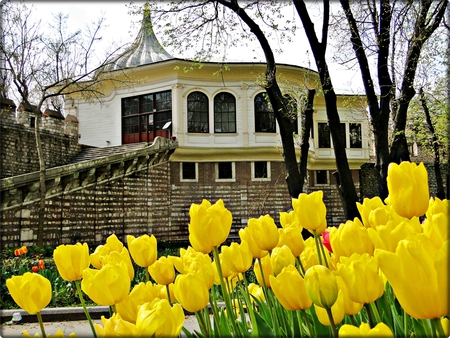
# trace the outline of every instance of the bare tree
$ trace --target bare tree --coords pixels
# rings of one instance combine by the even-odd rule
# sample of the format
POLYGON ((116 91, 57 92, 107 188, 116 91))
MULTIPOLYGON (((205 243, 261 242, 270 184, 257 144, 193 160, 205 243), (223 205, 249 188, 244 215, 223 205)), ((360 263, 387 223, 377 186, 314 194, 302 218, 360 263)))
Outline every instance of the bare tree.
POLYGON ((376 165, 378 174, 379 190, 380 196, 384 199, 388 195, 386 178, 389 163, 410 159, 405 132, 407 113, 411 100, 415 95, 414 83, 418 65, 424 45, 439 26, 443 19, 448 2, 444 0, 437 1, 427 0, 418 2, 410 1, 393 1, 389 0, 367 1, 357 4, 344 0, 340 0, 350 31, 350 39, 361 73, 366 94, 371 123, 373 128, 376 153, 376 165), (389 141, 389 123, 391 117, 394 123, 392 144, 389 141), (373 57, 376 61, 376 68, 377 75, 374 80, 370 61, 373 57), (400 60, 404 60, 404 64, 400 65, 400 60), (379 95, 376 94, 378 84, 379 95))
POLYGON ((98 90, 98 85, 103 81, 108 80, 113 82, 120 81, 113 77, 107 78, 98 71, 112 60, 112 54, 106 55, 100 64, 93 65, 88 62, 92 57, 94 44, 99 37, 100 29, 104 26, 101 18, 95 25, 91 35, 83 36, 81 29, 70 33, 66 24, 67 16, 60 14, 55 15, 49 29, 43 30, 41 22, 33 19, 33 9, 21 3, 8 3, 4 12, 1 51, 5 60, 4 71, 11 82, 11 92, 27 110, 35 114, 35 127, 36 145, 39 161, 40 200, 39 209, 39 219, 37 233, 37 245, 42 246, 45 242, 43 237, 46 188, 46 166, 42 148, 40 131, 41 111, 44 105, 50 105, 62 110, 62 97, 66 95, 77 94, 86 99, 97 99, 103 96, 102 92, 98 90))

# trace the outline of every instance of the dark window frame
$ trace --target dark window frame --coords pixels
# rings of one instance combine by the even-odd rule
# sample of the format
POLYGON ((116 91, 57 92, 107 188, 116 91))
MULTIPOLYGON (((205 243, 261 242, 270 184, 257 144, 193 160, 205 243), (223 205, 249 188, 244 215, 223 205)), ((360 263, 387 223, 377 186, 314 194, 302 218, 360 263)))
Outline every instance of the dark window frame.
POLYGON ((189 94, 187 98, 187 129, 188 133, 209 133, 209 99, 207 95, 202 92, 198 91, 194 91, 189 94))
POLYGON ((275 114, 266 93, 262 92, 255 95, 254 102, 254 112, 255 132, 274 133, 276 133, 276 121, 275 114))
POLYGON ((181 180, 184 181, 196 181, 198 180, 197 173, 197 163, 195 162, 182 162, 181 165, 181 180), (187 177, 185 176, 190 176, 191 177, 187 177))
POLYGON ((216 180, 221 181, 227 181, 234 180, 235 178, 235 169, 233 163, 234 162, 217 162, 217 173, 216 180))
POLYGON ((236 99, 234 95, 230 93, 226 92, 221 92, 216 94, 214 98, 214 133, 218 133, 222 134, 227 133, 236 133, 236 99))

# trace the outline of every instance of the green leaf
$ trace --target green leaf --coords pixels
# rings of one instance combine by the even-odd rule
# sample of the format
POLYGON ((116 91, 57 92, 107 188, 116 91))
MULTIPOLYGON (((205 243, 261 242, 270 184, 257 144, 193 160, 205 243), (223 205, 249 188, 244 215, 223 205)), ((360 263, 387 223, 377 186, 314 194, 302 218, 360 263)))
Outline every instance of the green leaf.
POLYGON ((259 336, 262 337, 271 337, 275 336, 273 331, 264 318, 257 312, 255 312, 255 316, 258 327, 259 336))

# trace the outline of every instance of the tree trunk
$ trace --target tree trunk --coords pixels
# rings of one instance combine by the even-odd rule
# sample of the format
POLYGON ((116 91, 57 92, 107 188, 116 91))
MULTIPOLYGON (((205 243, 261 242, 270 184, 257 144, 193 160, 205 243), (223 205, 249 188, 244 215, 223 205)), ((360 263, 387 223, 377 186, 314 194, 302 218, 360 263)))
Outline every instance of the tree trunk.
POLYGON ((432 143, 434 154, 434 167, 436 179, 437 187, 437 192, 436 196, 440 199, 445 199, 446 196, 441 172, 440 167, 440 158, 438 142, 437 138, 435 134, 435 130, 432 122, 428 106, 425 97, 422 87, 419 92, 420 96, 420 101, 426 118, 427 124, 432 135, 432 143))
POLYGON ((276 119, 278 123, 283 149, 283 156, 286 168, 286 180, 289 193, 292 198, 297 198, 301 192, 301 179, 296 156, 293 132, 294 132, 284 100, 276 78, 276 64, 273 52, 267 39, 260 27, 250 18, 243 8, 239 6, 236 0, 229 1, 219 0, 217 2, 235 12, 254 34, 261 46, 265 55, 267 67, 265 77, 267 82, 265 88, 275 114, 276 119))
POLYGON ((37 240, 36 242, 38 247, 42 248, 44 244, 44 230, 45 214, 45 210, 46 182, 46 172, 45 163, 40 135, 40 120, 42 115, 39 110, 35 110, 35 134, 37 151, 39 162, 39 173, 40 193, 40 197, 38 217, 37 240))
POLYGON ((328 122, 332 137, 337 169, 339 173, 340 183, 339 188, 339 192, 346 220, 352 220, 356 217, 360 217, 356 204, 358 200, 355 186, 353 180, 346 153, 345 142, 345 135, 341 132, 339 115, 337 107, 337 101, 325 57, 329 15, 329 3, 324 1, 324 20, 322 28, 322 43, 319 42, 316 35, 314 25, 310 18, 304 1, 295 1, 294 4, 298 14, 302 22, 312 50, 318 71, 324 95, 328 122))
POLYGON ((303 187, 307 173, 307 167, 309 148, 309 143, 310 133, 313 126, 313 114, 314 110, 313 108, 315 92, 315 89, 309 89, 308 92, 307 105, 305 110, 304 127, 302 131, 302 142, 300 148, 301 148, 300 161, 300 181, 301 179, 300 191, 303 191, 303 187))

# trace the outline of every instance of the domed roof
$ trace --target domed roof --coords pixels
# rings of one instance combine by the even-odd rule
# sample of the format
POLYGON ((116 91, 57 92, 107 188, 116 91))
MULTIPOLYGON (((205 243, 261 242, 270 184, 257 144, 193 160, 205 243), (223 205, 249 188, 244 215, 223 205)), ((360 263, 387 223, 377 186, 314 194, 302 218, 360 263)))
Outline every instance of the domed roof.
POLYGON ((104 68, 104 71, 111 71, 134 67, 149 64, 174 58, 161 46, 154 33, 151 20, 150 11, 148 8, 144 8, 143 20, 142 21, 141 28, 133 44, 124 52, 104 68))

